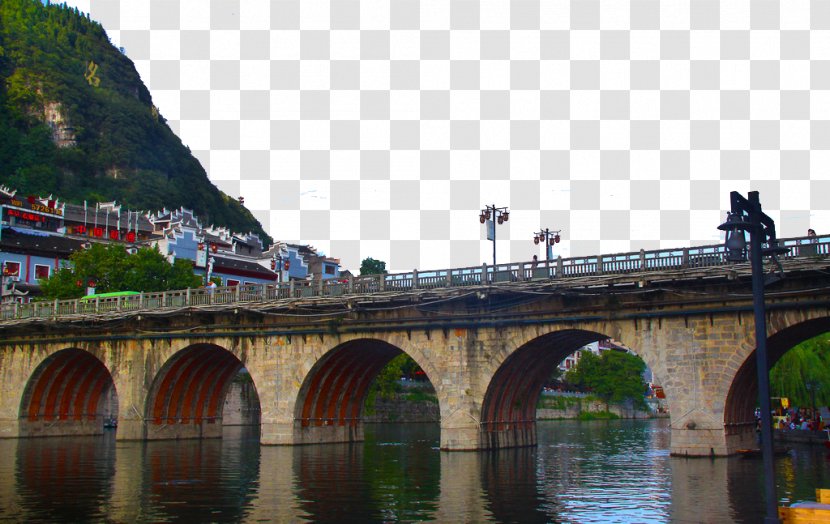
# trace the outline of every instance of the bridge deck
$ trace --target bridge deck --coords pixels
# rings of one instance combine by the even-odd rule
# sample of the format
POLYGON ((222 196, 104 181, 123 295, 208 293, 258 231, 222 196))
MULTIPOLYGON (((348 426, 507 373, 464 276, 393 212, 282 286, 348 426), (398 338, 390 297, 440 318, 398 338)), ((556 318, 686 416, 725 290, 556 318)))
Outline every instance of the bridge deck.
MULTIPOLYGON (((638 287, 677 280, 728 279, 748 277, 751 271, 749 263, 735 264, 726 261, 725 250, 722 244, 698 247, 669 249, 542 261, 536 268, 529 262, 451 269, 354 277, 343 281, 293 282, 270 285, 241 285, 210 290, 203 288, 97 299, 93 301, 70 300, 38 301, 27 304, 3 304, 0 308, 0 328, 42 321, 74 321, 107 320, 135 315, 167 315, 183 310, 222 311, 242 306, 247 310, 267 311, 293 309, 299 315, 304 306, 340 305, 350 301, 358 303, 387 302, 396 296, 441 298, 479 292, 483 289, 503 289, 515 292, 546 292, 579 288, 638 287)), ((830 236, 813 239, 804 237, 779 240, 780 245, 791 249, 781 260, 782 266, 788 271, 830 266, 830 236)), ((769 271, 776 271, 774 265, 768 261, 769 271)))

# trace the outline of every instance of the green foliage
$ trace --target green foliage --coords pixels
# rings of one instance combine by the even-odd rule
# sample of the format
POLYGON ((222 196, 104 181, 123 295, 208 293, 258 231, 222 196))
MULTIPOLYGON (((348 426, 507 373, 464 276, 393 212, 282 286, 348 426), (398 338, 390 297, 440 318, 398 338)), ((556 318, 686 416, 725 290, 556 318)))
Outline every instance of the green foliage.
POLYGON ((430 403, 437 404, 438 402, 437 396, 432 392, 427 391, 423 389, 412 389, 403 394, 403 399, 408 402, 421 403, 430 403))
POLYGON ((174 264, 170 264, 157 248, 141 248, 133 255, 128 254, 123 246, 115 244, 99 244, 95 243, 88 249, 75 252, 70 256, 71 266, 63 268, 47 279, 41 279, 40 284, 44 299, 65 299, 78 298, 85 295, 87 282, 92 281, 96 282, 96 293, 120 291, 143 291, 148 292, 183 289, 200 286, 201 278, 194 274, 191 263, 186 260, 176 260, 174 264))
POLYGON ((604 411, 602 412, 582 412, 577 416, 577 420, 585 421, 596 420, 613 420, 621 418, 617 415, 608 411, 604 411))
POLYGON ((817 407, 830 405, 830 334, 826 333, 797 345, 785 353, 770 370, 770 387, 772 396, 788 398, 791 406, 808 407, 812 406, 814 393, 817 407), (814 391, 808 390, 808 385, 812 387, 818 386, 814 391))
POLYGON ((205 223, 228 227, 234 231, 258 233, 265 244, 271 244, 271 239, 250 211, 212 185, 202 167, 154 108, 150 93, 143 84, 131 60, 112 46, 102 26, 65 5, 43 5, 37 0, 1 0, 0 5, 0 181, 23 194, 53 195, 70 202, 117 200, 127 208, 151 210, 184 206, 194 210, 205 223), (74 128, 76 147, 58 148, 52 139, 52 131, 44 113, 48 106, 59 109, 63 122, 74 128), (90 60, 96 64, 95 76, 101 80, 97 87, 87 81, 90 60))
POLYGON ((579 397, 552 395, 541 395, 537 404, 537 409, 547 409, 564 411, 575 405, 581 405, 583 399, 579 397))
POLYGON ((386 264, 384 261, 376 260, 370 257, 368 257, 361 262, 360 275, 382 274, 386 272, 386 264))
POLYGON ((382 398, 389 399, 393 397, 402 390, 400 380, 403 374, 402 368, 408 359, 411 360, 405 353, 401 353, 392 359, 380 372, 373 383, 371 387, 382 398))
POLYGON ((576 386, 589 389, 607 404, 618 403, 628 399, 632 400, 636 407, 643 407, 645 403, 644 399, 645 385, 642 378, 642 374, 646 367, 644 361, 635 355, 617 351, 605 351, 598 356, 590 352, 583 352, 578 364, 567 373, 565 377, 567 382, 576 386))
MULTIPOLYGON (((378 397, 388 400, 400 396, 403 389, 400 382, 401 377, 412 378, 419 367, 409 355, 402 353, 392 359, 380 372, 371 385, 367 394, 367 398, 364 404, 364 408, 368 414, 374 413, 375 402, 378 397)), ((430 391, 415 389, 409 390, 402 396, 404 400, 419 402, 438 402, 430 387, 430 391)))

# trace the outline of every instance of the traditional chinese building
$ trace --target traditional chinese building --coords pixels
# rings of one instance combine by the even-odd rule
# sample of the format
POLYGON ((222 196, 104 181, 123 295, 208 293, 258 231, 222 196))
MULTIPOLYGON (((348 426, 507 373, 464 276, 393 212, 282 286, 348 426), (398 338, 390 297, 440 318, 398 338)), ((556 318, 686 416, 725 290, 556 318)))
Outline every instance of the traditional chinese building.
POLYGON ((141 212, 123 211, 114 203, 92 206, 63 203, 52 197, 19 196, 16 191, 0 185, 0 265, 2 269, 2 300, 26 302, 39 293, 39 280, 49 278, 55 271, 69 264, 69 256, 93 242, 123 242, 128 250, 151 240, 153 236, 153 226, 141 212))

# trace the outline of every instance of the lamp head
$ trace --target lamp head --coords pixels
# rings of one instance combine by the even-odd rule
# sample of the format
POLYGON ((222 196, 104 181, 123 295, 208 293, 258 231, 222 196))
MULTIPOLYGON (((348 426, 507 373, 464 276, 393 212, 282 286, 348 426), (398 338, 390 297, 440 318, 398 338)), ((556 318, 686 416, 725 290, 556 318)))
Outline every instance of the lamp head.
POLYGON ((717 229, 725 231, 725 247, 727 251, 727 261, 734 262, 741 262, 746 261, 746 249, 747 245, 745 235, 748 224, 744 221, 741 213, 733 213, 729 212, 726 223, 719 225, 717 229))

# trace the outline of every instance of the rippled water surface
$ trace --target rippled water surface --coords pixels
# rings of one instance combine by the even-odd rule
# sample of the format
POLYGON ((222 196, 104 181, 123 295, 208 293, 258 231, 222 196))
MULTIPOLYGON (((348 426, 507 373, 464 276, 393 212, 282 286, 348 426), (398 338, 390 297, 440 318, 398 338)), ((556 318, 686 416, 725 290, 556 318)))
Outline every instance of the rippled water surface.
MULTIPOLYGON (((540 421, 538 448, 449 454, 438 451, 438 425, 368 425, 365 444, 295 447, 260 447, 257 434, 247 428, 226 428, 224 439, 208 441, 116 442, 111 434, 93 438, 61 438, 0 441, 0 520, 25 522, 402 522, 421 521, 464 522, 758 522, 764 517, 762 460, 758 459, 686 459, 669 457, 669 433, 666 421, 540 421)), ((775 461, 778 495, 783 502, 814 499, 816 487, 830 487, 830 462, 823 447, 804 446, 775 461)))

